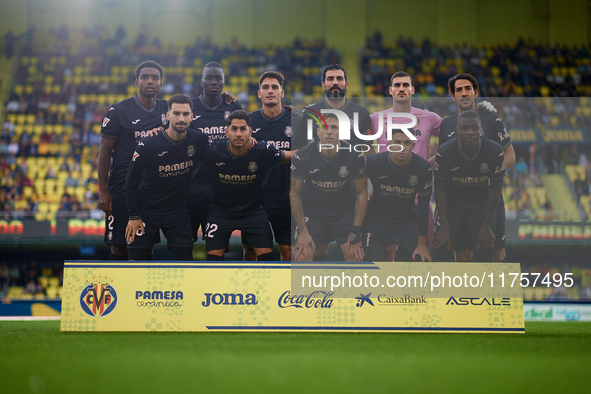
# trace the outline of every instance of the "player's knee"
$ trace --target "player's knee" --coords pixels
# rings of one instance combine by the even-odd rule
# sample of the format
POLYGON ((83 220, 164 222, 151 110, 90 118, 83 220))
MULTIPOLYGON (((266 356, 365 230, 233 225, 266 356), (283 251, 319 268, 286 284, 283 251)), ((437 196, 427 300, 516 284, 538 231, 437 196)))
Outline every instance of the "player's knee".
POLYGON ((110 256, 111 260, 127 260, 128 258, 128 254, 127 247, 124 245, 111 245, 111 254, 110 256))
POLYGON ((274 257, 272 252, 267 252, 269 253, 264 253, 257 256, 257 260, 260 261, 274 261, 274 257))
POLYGON ((506 257, 506 252, 505 248, 501 248, 503 249, 495 249, 493 253, 493 258, 495 262, 500 262, 505 261, 506 257))

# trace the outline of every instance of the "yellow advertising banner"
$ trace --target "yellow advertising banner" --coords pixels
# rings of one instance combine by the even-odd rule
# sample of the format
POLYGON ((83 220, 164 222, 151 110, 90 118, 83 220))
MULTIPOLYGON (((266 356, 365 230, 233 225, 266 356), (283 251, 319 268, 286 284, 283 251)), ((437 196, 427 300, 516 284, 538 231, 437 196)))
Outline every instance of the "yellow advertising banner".
MULTIPOLYGON (((443 274, 435 289, 433 278, 440 271, 453 272, 452 267, 468 267, 472 264, 432 263, 427 266, 429 282, 405 292, 399 288, 397 293, 388 292, 390 286, 402 285, 401 276, 392 281, 371 276, 367 287, 357 286, 355 280, 346 293, 353 296, 339 296, 339 289, 315 286, 309 272, 332 273, 345 279, 354 273, 380 272, 385 265, 398 267, 404 272, 420 263, 356 263, 330 262, 299 264, 288 262, 202 262, 152 261, 140 262, 98 261, 67 261, 65 265, 62 298, 61 331, 195 331, 390 332, 439 332, 524 333, 523 301, 520 290, 507 293, 493 288, 492 292, 467 294, 469 277, 465 275, 463 286, 455 281, 462 275, 449 277, 450 293, 443 292, 440 284, 446 285, 447 274, 443 274), (301 283, 312 283, 310 288, 291 285, 305 277, 301 283), (454 296, 454 285, 459 288, 454 296)), ((487 286, 503 275, 503 285, 508 271, 519 271, 519 264, 484 264, 483 281, 487 286)))

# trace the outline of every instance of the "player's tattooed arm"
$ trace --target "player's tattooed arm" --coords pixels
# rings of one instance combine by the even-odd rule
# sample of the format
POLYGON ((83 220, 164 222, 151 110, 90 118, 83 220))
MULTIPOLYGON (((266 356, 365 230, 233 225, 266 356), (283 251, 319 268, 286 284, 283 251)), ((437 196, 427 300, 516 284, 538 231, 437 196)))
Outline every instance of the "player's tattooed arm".
POLYGON ((310 234, 309 233, 305 222, 303 208, 301 197, 304 181, 301 179, 291 177, 290 201, 292 214, 298 227, 299 232, 297 241, 295 247, 295 252, 294 259, 297 261, 312 261, 316 246, 310 234))
POLYGON ((476 247, 479 248, 494 248, 495 238, 491 228, 494 215, 502 195, 502 190, 503 178, 490 181, 490 192, 487 201, 485 218, 480 231, 478 241, 476 247))
POLYGON ((112 202, 112 198, 108 190, 108 178, 110 166, 111 155, 115 145, 116 139, 101 137, 100 146, 97 161, 97 165, 99 189, 99 205, 102 211, 104 211, 107 216, 111 216, 112 202))
POLYGON ((367 181, 367 177, 363 177, 355 180, 356 197, 354 222, 352 231, 349 235, 347 249, 352 248, 356 258, 362 261, 365 255, 362 246, 361 230, 367 207, 368 200, 367 181))
POLYGON ((446 190, 447 188, 447 181, 435 178, 435 193, 437 210, 439 214, 440 228, 435 236, 433 246, 435 250, 443 246, 447 246, 447 250, 450 250, 452 246, 451 241, 448 220, 448 198, 446 190))

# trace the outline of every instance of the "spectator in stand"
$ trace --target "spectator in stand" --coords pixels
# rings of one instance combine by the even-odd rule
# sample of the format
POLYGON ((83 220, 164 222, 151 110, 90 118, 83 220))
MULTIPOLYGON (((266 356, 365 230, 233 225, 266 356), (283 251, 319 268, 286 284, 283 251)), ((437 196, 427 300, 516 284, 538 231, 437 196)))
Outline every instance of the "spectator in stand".
POLYGON ((515 170, 516 170, 518 174, 522 174, 526 172, 528 167, 523 156, 520 156, 518 161, 515 166, 515 170))

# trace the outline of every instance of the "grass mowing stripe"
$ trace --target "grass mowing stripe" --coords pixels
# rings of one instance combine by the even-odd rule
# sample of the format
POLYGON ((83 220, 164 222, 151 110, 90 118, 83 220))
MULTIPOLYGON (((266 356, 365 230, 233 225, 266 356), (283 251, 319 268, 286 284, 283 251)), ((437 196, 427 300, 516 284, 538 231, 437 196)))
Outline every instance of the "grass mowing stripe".
POLYGON ((588 386, 588 366, 591 359, 591 323, 526 323, 526 335, 480 334, 382 334, 358 333, 59 333, 59 322, 0 322, 0 376, 3 392, 12 393, 31 392, 30 382, 44 385, 46 393, 107 392, 111 393, 146 392, 268 392, 361 392, 390 393, 397 391, 450 393, 467 392, 554 392, 558 386, 561 392, 586 390, 588 386))

